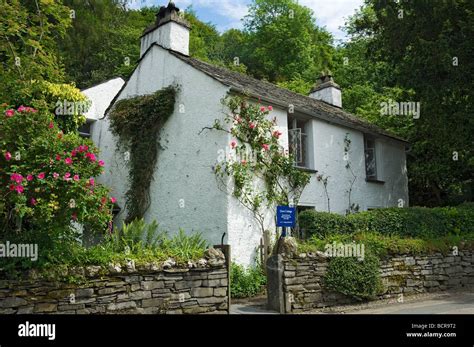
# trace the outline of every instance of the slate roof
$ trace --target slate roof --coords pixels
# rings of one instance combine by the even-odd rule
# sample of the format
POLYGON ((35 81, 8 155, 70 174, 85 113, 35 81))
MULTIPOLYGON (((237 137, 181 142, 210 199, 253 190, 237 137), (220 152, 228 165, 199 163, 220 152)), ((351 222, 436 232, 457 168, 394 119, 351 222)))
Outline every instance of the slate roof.
MULTIPOLYGON (((364 133, 388 137, 403 142, 407 142, 406 140, 391 133, 372 124, 367 121, 328 103, 281 88, 271 83, 253 78, 249 76, 232 71, 222 67, 216 66, 163 47, 156 43, 154 45, 166 50, 171 54, 193 67, 225 85, 229 87, 236 92, 245 94, 262 100, 268 102, 274 106, 278 105, 286 109, 293 104, 295 112, 301 113, 324 120, 330 123, 337 124, 358 130, 364 133)), ((120 91, 111 103, 106 112, 112 107, 121 91, 120 91)), ((153 46, 152 45, 139 60, 143 59, 153 46)), ((122 89, 126 87, 126 83, 122 89)))

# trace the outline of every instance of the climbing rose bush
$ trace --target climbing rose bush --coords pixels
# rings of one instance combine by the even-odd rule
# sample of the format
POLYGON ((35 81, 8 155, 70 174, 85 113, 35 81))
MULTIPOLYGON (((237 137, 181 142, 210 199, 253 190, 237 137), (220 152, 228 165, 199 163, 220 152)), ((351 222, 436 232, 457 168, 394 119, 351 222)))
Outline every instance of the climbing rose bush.
POLYGON ((290 201, 297 202, 305 186, 309 183, 310 177, 308 173, 300 170, 294 166, 294 158, 283 148, 279 140, 283 133, 278 129, 276 118, 271 118, 270 113, 274 107, 249 103, 245 98, 237 97, 229 97, 223 100, 223 104, 231 111, 225 118, 223 123, 216 119, 213 129, 226 131, 232 138, 228 146, 236 153, 235 157, 226 158, 215 166, 215 173, 220 177, 232 177, 234 184, 233 195, 239 199, 243 204, 259 214, 262 207, 274 207, 279 204, 288 205, 290 201), (264 184, 259 187, 255 185, 255 178, 263 179, 264 184))
POLYGON ((77 222, 94 231, 105 231, 111 221, 111 210, 115 199, 110 196, 107 188, 97 183, 95 178, 102 173, 104 163, 97 160, 98 151, 89 140, 85 140, 75 133, 63 134, 54 121, 54 116, 47 111, 24 106, 16 108, 3 104, 0 108, 0 168, 0 194, 1 232, 7 232, 3 237, 28 233, 40 236, 46 234, 51 238, 64 239, 68 236, 77 236, 71 222, 77 222))

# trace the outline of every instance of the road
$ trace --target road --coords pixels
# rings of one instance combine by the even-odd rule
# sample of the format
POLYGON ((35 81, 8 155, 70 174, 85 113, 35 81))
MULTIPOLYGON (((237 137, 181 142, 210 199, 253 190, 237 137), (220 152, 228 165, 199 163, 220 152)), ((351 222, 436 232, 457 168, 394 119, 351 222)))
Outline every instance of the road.
MULTIPOLYGON (((468 291, 458 291, 454 292, 429 293, 407 296, 401 300, 398 298, 375 301, 362 304, 342 306, 321 309, 305 312, 305 314, 474 314, 474 292, 468 291)), ((276 312, 266 310, 265 305, 265 298, 258 299, 247 302, 240 300, 231 306, 231 314, 276 314, 276 312)))

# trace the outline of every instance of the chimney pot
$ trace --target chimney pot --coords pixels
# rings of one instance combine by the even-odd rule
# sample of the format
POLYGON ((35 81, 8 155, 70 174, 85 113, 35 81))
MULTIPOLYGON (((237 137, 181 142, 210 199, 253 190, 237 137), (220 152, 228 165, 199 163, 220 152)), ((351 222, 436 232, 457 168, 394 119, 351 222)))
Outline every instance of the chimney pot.
POLYGON ((181 53, 185 55, 189 55, 189 38, 190 24, 185 20, 183 15, 173 2, 169 2, 168 6, 161 6, 156 16, 155 23, 146 29, 141 37, 141 45, 140 56, 142 56, 150 46, 156 43, 168 49, 181 53))

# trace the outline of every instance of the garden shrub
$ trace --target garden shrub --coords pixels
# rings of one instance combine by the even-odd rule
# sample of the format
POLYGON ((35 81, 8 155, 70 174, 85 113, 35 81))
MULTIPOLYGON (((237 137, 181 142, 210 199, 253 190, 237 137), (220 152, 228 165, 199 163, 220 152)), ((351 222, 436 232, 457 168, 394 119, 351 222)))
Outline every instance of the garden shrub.
POLYGON ((21 106, 15 110, 3 104, 0 108, 0 165, 2 169, 0 173, 0 239, 15 242, 37 243, 40 249, 40 256, 45 255, 47 249, 55 248, 58 243, 67 243, 81 236, 77 229, 71 226, 75 222, 95 232, 106 231, 112 218, 111 210, 115 199, 108 196, 109 190, 95 181, 95 177, 102 174, 104 163, 97 159, 98 151, 90 141, 80 138, 77 133, 64 134, 57 126, 51 113, 45 110, 21 106))
POLYGON ((345 216, 333 213, 320 212, 312 210, 303 211, 299 216, 299 224, 301 229, 305 231, 308 236, 316 235, 321 238, 326 235, 338 233, 371 232, 377 232, 383 234, 392 234, 407 237, 433 238, 449 234, 464 234, 474 231, 474 209, 469 204, 461 207, 447 207, 427 208, 421 207, 399 208, 384 208, 352 214, 345 216))
POLYGON ((361 300, 374 298, 380 291, 382 287, 379 271, 380 263, 378 257, 366 252, 363 260, 359 260, 355 257, 335 257, 330 259, 326 274, 324 278, 325 286, 335 291, 352 297, 361 300))
POLYGON ((305 210, 299 214, 298 219, 300 228, 306 236, 318 235, 318 237, 323 237, 329 234, 338 233, 350 233, 352 230, 352 225, 350 224, 345 216, 333 213, 324 212, 320 212, 313 210, 305 210))
POLYGON ((245 268, 241 265, 232 262, 231 269, 231 297, 238 298, 252 297, 262 293, 266 284, 266 277, 262 269, 258 264, 254 267, 245 268))

